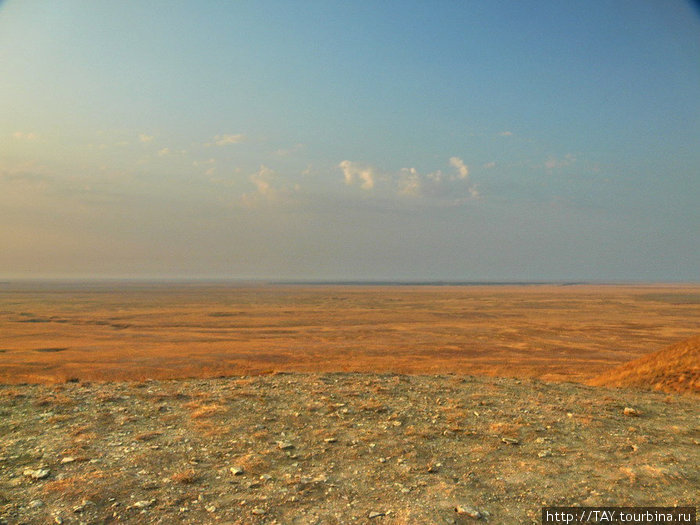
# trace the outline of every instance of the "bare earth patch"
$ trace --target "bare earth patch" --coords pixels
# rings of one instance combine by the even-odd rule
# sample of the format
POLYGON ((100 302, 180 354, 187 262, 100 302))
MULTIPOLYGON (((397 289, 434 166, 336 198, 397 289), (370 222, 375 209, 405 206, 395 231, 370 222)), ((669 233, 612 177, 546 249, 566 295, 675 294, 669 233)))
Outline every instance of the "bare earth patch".
POLYGON ((596 388, 576 384, 448 375, 416 376, 348 373, 293 374, 221 379, 49 385, 0 386, 0 523, 162 523, 221 524, 472 523, 478 520, 495 524, 538 523, 541 505, 695 505, 700 483, 700 434, 697 423, 700 412, 696 397, 596 388))

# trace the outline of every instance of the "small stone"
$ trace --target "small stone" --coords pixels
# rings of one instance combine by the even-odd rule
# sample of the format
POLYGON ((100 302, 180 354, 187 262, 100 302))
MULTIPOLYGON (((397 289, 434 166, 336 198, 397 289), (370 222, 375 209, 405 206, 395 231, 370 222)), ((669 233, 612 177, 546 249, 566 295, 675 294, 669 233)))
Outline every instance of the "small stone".
POLYGON ((145 509, 151 506, 155 503, 155 502, 154 498, 150 500, 145 500, 137 501, 128 508, 145 509))
POLYGON ((324 442, 329 443, 335 443, 337 442, 337 438, 334 437, 324 438, 324 442))
POLYGON ((54 521, 57 525, 61 525, 64 523, 63 519, 59 516, 54 516, 54 521))
POLYGON ((519 440, 512 438, 505 437, 501 439, 502 442, 509 445, 517 445, 519 444, 519 440))
POLYGON ((207 505, 206 507, 205 505, 205 510, 210 513, 214 513, 216 510, 216 506, 214 505, 207 505))
POLYGON ((36 499, 31 501, 30 500, 29 507, 33 509, 35 509, 44 506, 44 502, 38 499, 36 499))
POLYGON ((625 407, 623 411, 624 415, 632 417, 639 417, 641 413, 637 410, 631 407, 625 407))
POLYGON ((282 450, 287 450, 292 449, 295 447, 292 443, 284 441, 278 441, 277 444, 278 448, 282 450))
POLYGON ((243 475, 244 473, 244 469, 240 467, 236 466, 230 468, 230 472, 235 476, 243 475))
POLYGON ((461 505, 455 506, 455 511, 457 514, 464 515, 471 518, 479 520, 483 517, 483 513, 477 509, 469 506, 461 505))
POLYGON ((438 462, 439 463, 432 463, 428 465, 427 472, 431 473, 435 473, 439 471, 442 466, 442 464, 438 462))
POLYGON ((262 474, 259 479, 262 481, 269 481, 273 479, 271 475, 267 474, 262 474))
POLYGON ((368 516, 369 519, 373 519, 379 517, 385 516, 386 514, 385 512, 377 511, 371 511, 368 516))
POLYGON ((63 457, 61 460, 61 464, 67 464, 75 462, 76 460, 75 458, 71 456, 66 456, 68 457, 63 457))
POLYGON ((552 455, 552 451, 548 449, 538 453, 538 457, 540 458, 551 457, 552 455))
POLYGON ((50 470, 46 468, 36 469, 37 470, 30 469, 26 469, 23 473, 24 475, 33 479, 38 480, 47 478, 50 474, 50 470))
POLYGON ((267 512, 263 509, 258 507, 256 507, 252 509, 251 513, 255 515, 263 515, 267 512))

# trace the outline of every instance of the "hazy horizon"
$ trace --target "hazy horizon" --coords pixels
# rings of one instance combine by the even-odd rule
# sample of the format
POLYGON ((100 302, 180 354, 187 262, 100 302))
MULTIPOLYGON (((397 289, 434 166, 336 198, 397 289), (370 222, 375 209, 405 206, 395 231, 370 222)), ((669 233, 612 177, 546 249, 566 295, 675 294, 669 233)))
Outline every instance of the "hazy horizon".
POLYGON ((700 12, 691 1, 542 2, 534 6, 512 1, 482 3, 424 2, 343 3, 310 1, 128 3, 24 0, 0 1, 0 280, 57 279, 296 281, 690 283, 700 279, 700 12))

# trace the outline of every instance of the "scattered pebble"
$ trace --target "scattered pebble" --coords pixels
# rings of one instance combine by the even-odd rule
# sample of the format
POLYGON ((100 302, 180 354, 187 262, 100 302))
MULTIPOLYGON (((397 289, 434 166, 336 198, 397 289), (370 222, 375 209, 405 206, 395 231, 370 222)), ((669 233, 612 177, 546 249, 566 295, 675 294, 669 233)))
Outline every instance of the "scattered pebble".
POLYGON ((29 477, 36 480, 40 480, 49 477, 51 471, 47 468, 41 468, 37 469, 27 469, 23 471, 24 476, 29 477))
POLYGON ((150 499, 152 500, 144 500, 138 501, 126 508, 128 508, 145 509, 150 507, 155 503, 155 499, 150 499))
POLYGON ((480 519, 484 516, 482 511, 472 507, 464 505, 459 505, 455 507, 456 513, 462 515, 475 519, 480 519))
POLYGON ((700 442, 692 432, 697 419, 697 406, 680 397, 671 408, 657 399, 658 394, 620 393, 567 384, 536 384, 536 395, 506 379, 431 377, 404 377, 396 385, 388 375, 286 375, 260 377, 242 383, 237 379, 154 382, 145 391, 129 384, 69 385, 57 390, 75 404, 57 407, 50 427, 45 427, 44 410, 35 400, 57 386, 0 386, 0 445, 1 455, 0 520, 53 523, 59 513, 65 523, 108 521, 225 522, 235 516, 248 522, 292 523, 295 518, 307 523, 386 523, 393 518, 390 509, 403 509, 396 520, 411 523, 532 523, 531 509, 571 495, 583 505, 615 500, 634 500, 643 491, 651 491, 660 498, 685 497, 694 493, 692 462, 678 460, 691 457, 700 442), (165 474, 194 470, 198 477, 191 483, 175 483, 165 474), (574 462, 587 472, 601 472, 580 486, 570 467, 574 462), (624 407, 664 414, 664 418, 623 416, 624 407), (134 436, 160 431, 161 450, 134 436), (198 406, 225 406, 213 415, 191 418, 198 406), (350 416, 326 409, 334 401, 346 401, 350 416), (357 409, 371 398, 386 408, 385 412, 357 409), (93 407, 90 402, 108 394, 121 400, 93 407), (574 419, 567 419, 561 403, 577 406, 574 419), (160 398, 170 407, 164 416, 155 411, 160 398), (434 392, 441 392, 443 409, 436 409, 434 392), (11 391, 27 391, 27 398, 10 397, 11 391), (673 457, 677 462, 658 464, 658 457, 673 457), (488 405, 482 409, 478 400, 488 395, 488 405), (88 506, 80 498, 95 494, 88 506), (492 507, 493 517, 477 505, 492 507), (473 407, 481 413, 477 419, 472 414, 473 407), (84 487, 74 485, 76 480, 84 480, 84 487))

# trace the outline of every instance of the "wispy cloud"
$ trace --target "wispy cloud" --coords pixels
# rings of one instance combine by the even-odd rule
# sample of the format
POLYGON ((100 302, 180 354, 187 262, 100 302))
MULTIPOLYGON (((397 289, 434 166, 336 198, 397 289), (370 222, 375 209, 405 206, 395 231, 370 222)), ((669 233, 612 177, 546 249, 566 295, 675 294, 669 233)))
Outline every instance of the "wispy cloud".
POLYGON ((216 159, 212 158, 210 158, 206 160, 196 160, 192 162, 192 165, 196 167, 201 166, 203 166, 212 165, 216 163, 216 159))
POLYGON ((468 178, 469 172, 468 168, 460 158, 455 156, 449 159, 450 165, 457 168, 459 174, 459 178, 464 179, 468 178))
POLYGON ((576 161, 576 157, 572 154, 569 153, 562 158, 557 158, 551 155, 544 163, 544 167, 549 171, 551 171, 563 168, 572 164, 576 161))
POLYGON ((426 204, 445 205, 460 204, 468 200, 479 198, 480 194, 476 185, 469 181, 469 168, 461 158, 455 156, 448 159, 448 164, 457 171, 444 173, 441 169, 423 174, 413 167, 403 168, 397 172, 391 173, 380 173, 375 167, 347 160, 341 162, 338 166, 343 172, 345 183, 350 186, 358 184, 365 190, 374 190, 377 197, 389 198, 395 196, 415 200, 423 200, 426 204))
POLYGON ((359 182, 362 189, 369 190, 373 189, 375 185, 375 172, 374 168, 360 165, 359 164, 348 160, 343 160, 338 166, 343 172, 345 183, 352 186, 355 182, 359 182))
POLYGON ((244 193, 241 198, 242 205, 251 208, 256 207, 265 203, 280 203, 289 202, 294 194, 301 190, 298 184, 291 186, 284 183, 274 170, 262 164, 258 170, 249 177, 249 181, 255 186, 255 192, 244 193))
POLYGON ((281 156, 286 156, 291 155, 295 153, 304 149, 305 145, 300 143, 298 143, 291 147, 278 149, 275 153, 276 155, 281 156))
POLYGON ((45 166, 39 165, 31 161, 22 163, 12 166, 6 166, 0 169, 0 182, 23 184, 35 186, 43 186, 48 183, 53 181, 54 177, 45 166))
POLYGON ((274 171, 262 164, 257 172, 250 176, 250 181, 256 186, 258 194, 265 196, 269 196, 271 189, 270 177, 274 174, 274 171))
POLYGON ((36 133, 30 132, 15 131, 12 135, 15 139, 22 140, 31 141, 35 140, 39 137, 36 133))
POLYGON ((163 157, 169 155, 171 152, 172 151, 168 148, 167 147, 160 149, 157 153, 157 154, 159 157, 163 157))
POLYGON ((217 146, 224 146, 234 144, 238 144, 247 139, 246 135, 242 134, 224 134, 220 135, 216 135, 213 140, 217 146))
POLYGON ((139 134, 138 138, 141 143, 148 143, 152 141, 155 137, 151 135, 141 134, 139 134))
POLYGON ((422 184, 420 175, 415 168, 402 168, 398 181, 398 193, 401 195, 416 197, 420 195, 422 190, 422 184))
POLYGON ((509 131, 504 131, 499 133, 499 136, 504 137, 506 137, 513 136, 513 132, 509 131))

